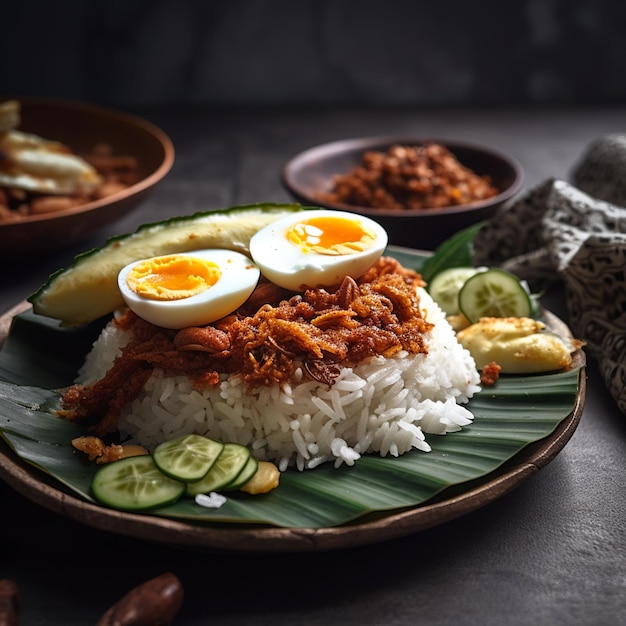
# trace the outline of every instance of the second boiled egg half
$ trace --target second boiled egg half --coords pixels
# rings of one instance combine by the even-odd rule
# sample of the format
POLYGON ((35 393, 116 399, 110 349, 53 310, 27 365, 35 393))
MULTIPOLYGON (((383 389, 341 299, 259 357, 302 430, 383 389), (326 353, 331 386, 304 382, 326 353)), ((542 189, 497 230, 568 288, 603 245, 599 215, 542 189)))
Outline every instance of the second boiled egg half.
POLYGON ((301 211, 276 220, 260 230, 250 240, 250 254, 266 278, 283 288, 296 291, 317 287, 331 287, 340 284, 345 276, 358 277, 377 261, 384 251, 388 241, 387 233, 378 223, 366 217, 352 213, 320 209, 301 211))
POLYGON ((118 275, 118 285, 125 302, 138 316, 157 326, 174 329, 209 324, 233 312, 246 301, 255 288, 260 276, 259 268, 245 255, 225 249, 213 249, 167 255, 136 261, 123 268, 118 275))

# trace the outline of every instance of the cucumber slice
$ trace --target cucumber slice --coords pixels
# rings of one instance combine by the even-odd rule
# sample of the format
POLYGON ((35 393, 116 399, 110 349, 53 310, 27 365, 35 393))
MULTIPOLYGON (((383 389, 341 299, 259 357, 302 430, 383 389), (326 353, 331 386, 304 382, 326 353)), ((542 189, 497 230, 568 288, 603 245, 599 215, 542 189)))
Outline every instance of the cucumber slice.
POLYGON ((158 468, 169 477, 182 482, 195 482, 204 477, 210 470, 220 455, 224 447, 223 443, 211 439, 197 434, 190 434, 161 443, 154 449, 153 458, 158 468))
POLYGON ((143 225, 133 233, 110 238, 103 247, 86 252, 76 257, 72 265, 51 275, 46 283, 28 299, 36 313, 60 320, 65 326, 81 326, 113 312, 124 303, 117 285, 117 275, 122 268, 134 261, 156 256, 201 249, 224 248, 247 253, 250 238, 261 228, 284 215, 304 209, 299 204, 274 204, 265 203, 234 207, 227 209, 173 218, 162 222, 143 225))
POLYGON ((477 273, 485 270, 472 267, 454 267, 443 270, 434 276, 427 288, 429 293, 433 299, 440 307, 446 315, 458 315, 460 311, 458 300, 459 293, 465 282, 477 273))
POLYGON ((226 490, 230 491, 238 489, 249 481, 257 472, 259 465, 258 461, 251 453, 247 462, 241 471, 235 479, 221 488, 224 492, 226 490))
POLYGON ((145 510, 166 505, 176 501, 185 493, 185 485, 166 476, 159 470, 151 455, 141 455, 122 459, 102 466, 96 473, 92 482, 92 492, 96 500, 114 509, 133 511, 145 510))
POLYGON ((478 273, 466 280, 459 293, 459 309, 471 323, 476 323, 481 317, 530 317, 532 312, 532 305, 530 295, 520 280, 514 275, 504 270, 495 268, 478 273))
POLYGON ((216 462, 206 476, 200 480, 195 482, 186 484, 186 491, 187 495, 193 496, 204 493, 204 494, 222 489, 225 485, 234 482, 247 463, 251 453, 247 447, 236 443, 226 443, 216 462))

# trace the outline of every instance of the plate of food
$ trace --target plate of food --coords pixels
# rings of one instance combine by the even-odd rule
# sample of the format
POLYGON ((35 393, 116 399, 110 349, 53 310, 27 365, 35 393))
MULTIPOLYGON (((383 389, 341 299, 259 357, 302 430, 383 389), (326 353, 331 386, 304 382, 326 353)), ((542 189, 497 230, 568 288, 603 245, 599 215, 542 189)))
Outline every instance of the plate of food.
POLYGON ((462 235, 433 255, 387 245, 385 230, 361 216, 290 205, 261 204, 178 218, 144 226, 78 258, 73 266, 54 275, 32 296, 3 317, 0 359, 0 476, 13 487, 42 506, 89 525, 128 536, 203 550, 307 552, 363 545, 408 535, 458 517, 500 498, 552 460, 576 430, 584 401, 584 354, 561 320, 540 309, 521 281, 490 268, 469 268, 462 235), (468 347, 480 337, 477 359, 489 358, 484 346, 495 324, 510 323, 496 332, 518 348, 499 343, 496 359, 478 363, 468 347), (479 293, 495 284, 512 296, 485 304, 479 293), (462 312, 443 310, 455 282, 462 312), (492 319, 492 326, 477 328, 480 319, 492 319), (511 357, 522 344, 526 358, 511 357))

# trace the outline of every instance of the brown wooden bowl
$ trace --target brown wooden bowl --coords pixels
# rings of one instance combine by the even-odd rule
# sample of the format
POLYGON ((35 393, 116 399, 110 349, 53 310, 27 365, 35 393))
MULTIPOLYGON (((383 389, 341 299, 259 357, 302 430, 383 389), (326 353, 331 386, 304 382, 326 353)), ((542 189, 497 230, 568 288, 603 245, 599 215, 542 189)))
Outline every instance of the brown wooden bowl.
POLYGON ((418 249, 432 250, 458 231, 489 218, 508 200, 520 190, 523 180, 523 170, 517 160, 494 149, 474 144, 442 139, 385 136, 348 139, 328 143, 306 150, 287 162, 283 169, 281 181, 286 189, 294 199, 302 204, 346 211, 368 216, 377 221, 387 230, 391 244, 418 249), (480 175, 489 175, 499 192, 496 196, 469 204, 424 210, 399 210, 363 207, 344 204, 335 204, 319 200, 318 194, 331 192, 334 176, 346 174, 359 164, 365 151, 385 151, 393 145, 417 146, 425 143, 436 143, 447 147, 461 163, 480 175))
POLYGON ((133 156, 137 160, 140 178, 138 182, 118 193, 69 209, 47 214, 27 216, 15 222, 0 221, 0 256, 20 257, 28 253, 39 253, 62 247, 116 221, 138 206, 171 169, 174 161, 174 147, 168 136, 152 123, 130 114, 85 103, 38 99, 21 99, 21 121, 18 130, 35 134, 43 138, 62 142, 78 153, 91 151, 98 143, 108 143, 116 154, 133 156))

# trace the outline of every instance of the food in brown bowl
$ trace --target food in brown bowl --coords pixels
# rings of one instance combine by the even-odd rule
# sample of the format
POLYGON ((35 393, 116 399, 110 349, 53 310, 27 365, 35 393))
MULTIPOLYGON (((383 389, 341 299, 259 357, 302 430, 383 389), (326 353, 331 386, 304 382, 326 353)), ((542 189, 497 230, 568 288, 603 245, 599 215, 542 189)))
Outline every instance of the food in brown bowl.
POLYGON ((416 139, 396 137, 372 137, 333 142, 307 150, 288 162, 283 171, 282 182, 293 197, 303 203, 360 213, 379 221, 388 231, 391 243, 416 248, 432 249, 459 230, 489 217, 522 186, 522 168, 516 160, 492 149, 470 144, 432 139, 416 139))
POLYGON ((141 202, 149 191, 164 177, 173 164, 174 150, 171 142, 164 132, 147 121, 128 114, 87 104, 31 99, 0 99, 0 252, 2 256, 45 251, 69 244, 122 217, 141 202))

